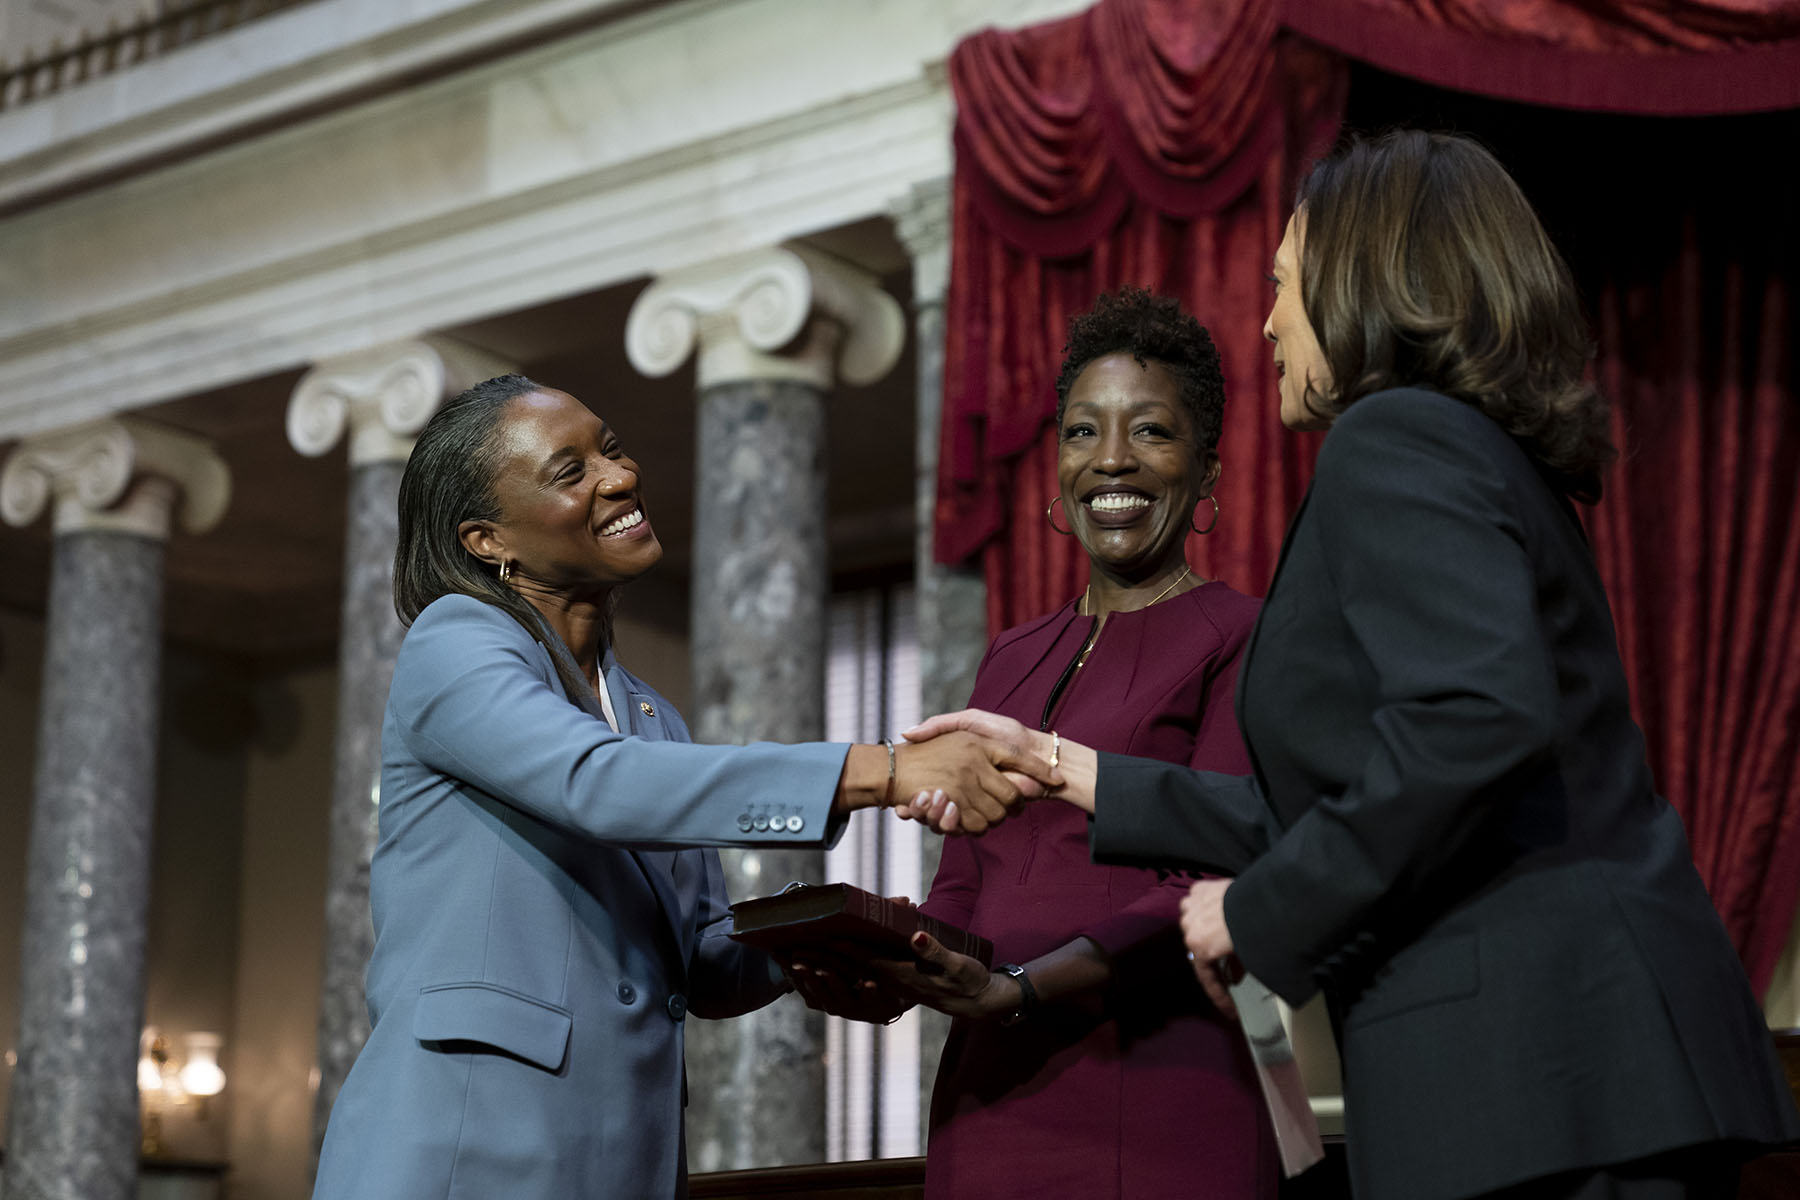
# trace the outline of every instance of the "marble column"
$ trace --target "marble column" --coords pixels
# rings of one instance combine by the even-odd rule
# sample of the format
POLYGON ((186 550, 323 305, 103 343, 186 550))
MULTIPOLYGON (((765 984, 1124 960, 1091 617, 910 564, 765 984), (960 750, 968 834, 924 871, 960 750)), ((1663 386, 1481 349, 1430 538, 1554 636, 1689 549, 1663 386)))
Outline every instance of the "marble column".
MULTIPOLYGON (((830 586, 826 550, 826 402, 834 382, 871 383, 892 368, 904 339, 904 316, 868 273, 802 246, 754 252, 663 276, 640 296, 627 323, 627 349, 634 365, 649 376, 671 373, 698 346, 699 409, 691 618, 694 735, 701 742, 802 741, 823 737, 825 610, 830 586)), ((734 1022, 691 1022, 687 1031, 690 1164, 697 1171, 819 1161, 825 1152, 823 1019, 791 998, 734 1022)), ((725 851, 727 882, 734 899, 772 892, 792 880, 821 880, 820 851, 725 851)))
POLYGON ((199 438, 123 417, 27 440, 14 451, 0 475, 0 516, 25 526, 51 507, 54 534, 22 940, 18 1058, 12 1084, 2 1193, 10 1200, 123 1200, 136 1195, 140 1134, 136 1066, 145 987, 145 955, 160 693, 163 548, 177 510, 184 529, 199 533, 217 523, 229 500, 229 475, 221 459, 199 438))
MULTIPOLYGON (((921 712, 928 715, 964 708, 971 693, 976 671, 987 644, 985 583, 979 566, 948 566, 935 562, 934 540, 943 393, 945 302, 949 278, 951 235, 950 180, 942 179, 916 185, 893 209, 896 230, 913 263, 913 321, 917 379, 915 477, 915 580, 920 658, 921 712)), ((949 1026, 949 1018, 929 1010, 920 1010, 920 1128, 925 1130, 931 1089, 949 1026)), ((942 842, 936 836, 925 836, 921 854, 922 876, 916 896, 925 896, 937 871, 942 842)))
POLYGON ((325 947, 320 990, 317 1052, 319 1082, 314 1104, 313 1147, 315 1162, 333 1102, 370 1029, 363 982, 373 943, 368 880, 379 796, 380 728, 395 659, 403 634, 392 600, 399 481, 415 436, 441 402, 474 383, 509 370, 503 363, 473 348, 435 337, 394 343, 318 363, 298 382, 287 412, 289 442, 301 453, 315 457, 331 450, 348 434, 350 464, 340 616, 337 704, 327 877, 325 947))

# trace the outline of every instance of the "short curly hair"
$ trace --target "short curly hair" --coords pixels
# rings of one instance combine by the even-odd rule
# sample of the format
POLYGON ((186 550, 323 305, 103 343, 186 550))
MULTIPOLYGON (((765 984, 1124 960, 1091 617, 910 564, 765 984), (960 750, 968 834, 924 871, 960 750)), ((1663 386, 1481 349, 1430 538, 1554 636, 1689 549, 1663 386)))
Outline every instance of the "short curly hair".
POLYGON ((1114 293, 1101 293, 1091 310, 1071 319, 1062 364, 1056 383, 1057 399, 1056 420, 1060 429, 1071 388, 1083 370, 1095 360, 1116 353, 1129 353, 1141 366, 1155 360, 1177 380, 1181 401, 1193 422, 1198 453, 1215 454, 1221 434, 1225 396, 1220 359, 1209 332, 1172 297, 1154 295, 1139 287, 1127 286, 1114 293))

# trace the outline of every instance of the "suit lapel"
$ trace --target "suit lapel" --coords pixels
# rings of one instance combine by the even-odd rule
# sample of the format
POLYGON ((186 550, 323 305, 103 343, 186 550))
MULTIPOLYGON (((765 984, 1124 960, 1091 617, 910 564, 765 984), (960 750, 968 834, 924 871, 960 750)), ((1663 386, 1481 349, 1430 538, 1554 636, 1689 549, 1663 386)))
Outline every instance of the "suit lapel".
MULTIPOLYGON (((679 894, 672 876, 674 852, 625 850, 642 875, 663 914, 676 958, 671 966, 681 987, 685 988, 686 971, 692 948, 691 931, 684 935, 679 894)), ((600 676, 623 734, 644 736, 652 740, 667 740, 659 722, 641 722, 637 699, 629 693, 628 680, 609 648, 600 662, 600 676)), ((605 724, 605 712, 595 694, 583 687, 575 698, 578 707, 605 724)), ((568 657, 566 650, 552 634, 552 653, 568 657)))
MULTIPOLYGON (((1311 498, 1312 487, 1310 483, 1287 529, 1281 546, 1276 569, 1272 577, 1263 607, 1259 613, 1244 653, 1244 660, 1246 668, 1255 652, 1263 625, 1263 613, 1267 611, 1268 605, 1276 597, 1293 542, 1311 498)), ((1244 688, 1240 685, 1238 692, 1238 715, 1241 727, 1244 688)))
MULTIPOLYGON (((629 854, 643 876, 664 915, 667 932, 673 939, 671 948, 677 956, 672 968, 685 988, 687 964, 691 955, 693 935, 691 930, 684 931, 680 897, 672 875, 674 853, 628 850, 629 854)), ((640 716, 650 717, 639 709, 637 699, 629 691, 629 682, 609 647, 604 653, 600 665, 600 681, 606 688, 622 733, 646 737, 653 740, 668 740, 659 720, 638 721, 640 716)), ((585 712, 604 723, 607 716, 596 695, 585 687, 580 689, 574 701, 585 712)), ((560 657, 580 676, 571 655, 558 636, 545 625, 545 646, 552 656, 560 657)))
MULTIPOLYGON (((657 900, 680 954, 679 968, 683 975, 692 952, 692 931, 684 920, 680 894, 674 878, 674 872, 679 852, 636 850, 630 852, 657 900)), ((620 726, 620 732, 652 740, 667 740, 661 721, 642 709, 649 701, 631 690, 628 679, 609 649, 601 664, 603 680, 620 726)))
MULTIPOLYGON (((1277 563, 1263 607, 1259 611, 1243 655, 1234 702, 1234 712, 1240 731, 1247 729, 1245 715, 1250 681, 1253 673, 1251 667, 1270 602, 1276 597, 1294 540, 1310 501, 1313 485, 1310 481, 1284 536, 1277 563)), ((1253 771, 1259 782, 1267 782, 1252 743, 1247 736, 1243 739, 1251 761, 1253 771)))

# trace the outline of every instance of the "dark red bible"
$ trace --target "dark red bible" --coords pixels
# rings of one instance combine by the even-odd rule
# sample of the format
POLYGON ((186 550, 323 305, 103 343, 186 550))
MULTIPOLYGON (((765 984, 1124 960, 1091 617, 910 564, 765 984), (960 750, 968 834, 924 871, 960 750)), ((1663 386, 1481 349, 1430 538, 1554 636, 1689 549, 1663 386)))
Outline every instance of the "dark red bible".
POLYGON ((733 922, 730 938, 770 951, 795 952, 816 948, 858 959, 878 958, 901 959, 913 957, 909 942, 914 932, 922 929, 951 950, 992 965, 993 943, 966 930, 920 913, 917 907, 842 883, 819 885, 794 885, 780 893, 730 905, 733 922))

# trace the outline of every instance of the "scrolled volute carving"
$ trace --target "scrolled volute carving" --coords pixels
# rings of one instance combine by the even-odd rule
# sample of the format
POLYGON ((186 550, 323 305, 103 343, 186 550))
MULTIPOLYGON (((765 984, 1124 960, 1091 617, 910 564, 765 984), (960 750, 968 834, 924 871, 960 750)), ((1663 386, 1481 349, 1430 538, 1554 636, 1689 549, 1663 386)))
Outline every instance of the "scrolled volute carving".
POLYGON ((384 374, 377 389, 380 418, 384 426, 393 433, 409 437, 417 434, 448 395, 445 363, 440 355, 429 346, 422 346, 399 357, 384 374))
POLYGON ((303 377, 290 399, 286 415, 286 431, 291 445, 303 455, 321 456, 339 442, 347 424, 352 395, 341 379, 319 373, 316 368, 303 377))
POLYGON ((132 441, 124 426, 115 420, 88 424, 25 441, 13 452, 0 475, 0 515, 10 524, 23 527, 39 518, 55 496, 70 495, 89 509, 101 510, 120 500, 132 479, 134 458, 132 441))
POLYGON ((230 500, 229 470, 205 439, 134 418, 122 417, 89 423, 27 440, 14 451, 0 474, 0 516, 12 525, 28 525, 54 503, 57 532, 88 528, 124 530, 157 537, 166 536, 173 497, 178 494, 181 524, 190 532, 204 532, 221 520, 230 500), (177 489, 134 489, 134 484, 147 475, 175 484, 177 489))
POLYGON ((650 377, 670 374, 700 346, 699 382, 702 387, 738 379, 789 378, 829 388, 834 374, 856 385, 875 381, 891 369, 905 343, 906 323, 901 306, 880 288, 874 274, 807 246, 799 244, 741 254, 670 272, 641 293, 627 322, 626 349, 633 366, 650 377), (823 318, 843 330, 828 358, 811 356, 822 342, 802 336, 810 321, 823 318))
POLYGON ((880 287, 877 278, 869 271, 806 246, 796 246, 793 251, 806 262, 813 287, 815 309, 835 320, 845 332, 837 350, 838 377, 854 385, 869 385, 884 376, 897 362, 906 338, 906 315, 896 299, 880 287))
POLYGON ((300 381, 291 397, 285 420, 290 444, 303 455, 319 456, 334 448, 349 429, 352 462, 405 460, 412 440, 445 400, 484 379, 510 372, 511 366, 497 356, 449 338, 430 336, 386 344, 319 361, 300 381))
POLYGON ((793 341, 803 329, 813 302, 812 278, 805 261, 790 251, 777 250, 766 253, 744 279, 736 299, 737 325, 745 340, 755 349, 773 353, 793 341))
POLYGON ((627 318, 626 351, 634 367, 646 376, 659 377, 674 372, 693 352, 703 329, 718 324, 705 319, 729 314, 741 339, 757 350, 771 353, 791 343, 802 331, 812 306, 811 276, 804 261, 786 249, 767 249, 731 256, 670 273, 643 291, 627 318))
POLYGON ((669 374, 690 356, 698 340, 699 317, 687 300, 670 289, 661 289, 654 285, 637 300, 629 314, 626 331, 626 347, 629 360, 640 373, 653 378, 669 374))

